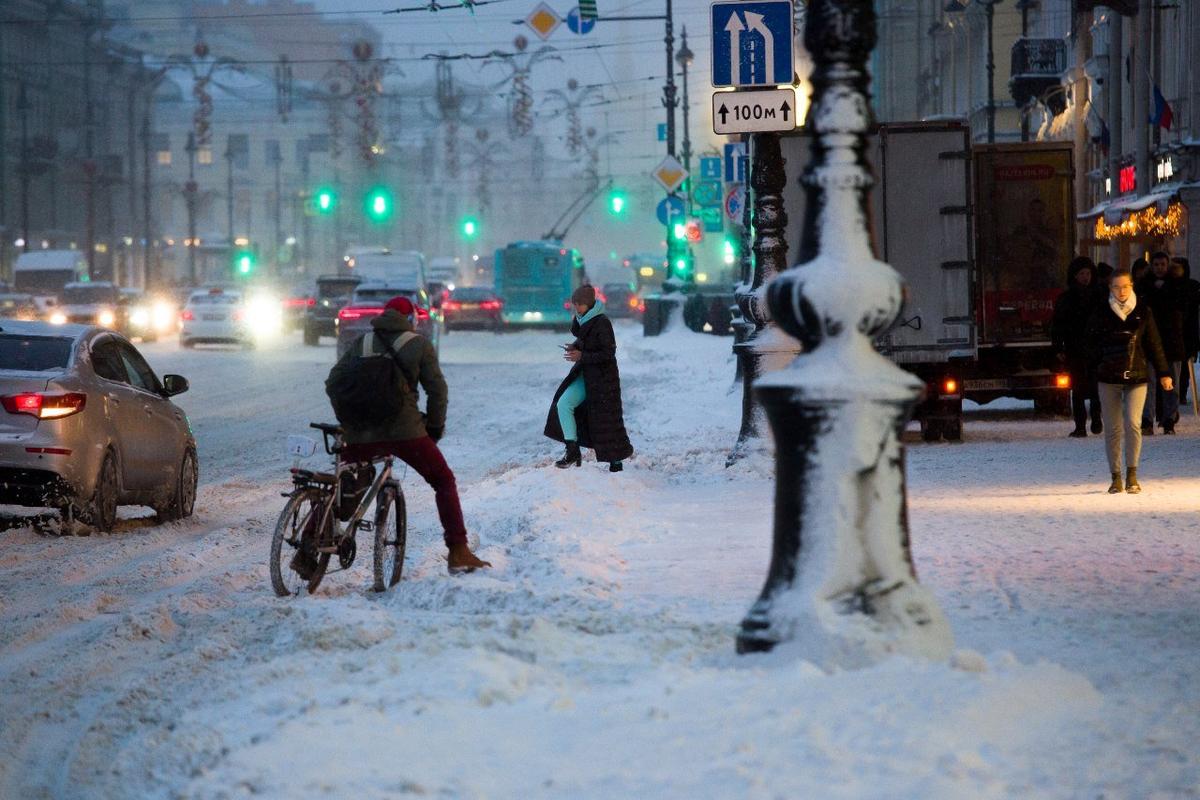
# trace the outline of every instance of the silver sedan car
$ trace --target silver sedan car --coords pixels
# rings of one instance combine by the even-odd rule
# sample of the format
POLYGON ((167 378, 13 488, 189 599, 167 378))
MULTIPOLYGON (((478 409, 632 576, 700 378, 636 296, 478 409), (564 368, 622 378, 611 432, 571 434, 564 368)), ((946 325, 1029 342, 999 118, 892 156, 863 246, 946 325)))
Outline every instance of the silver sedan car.
POLYGON ((190 517, 194 506, 198 476, 196 445, 185 412, 168 399, 188 389, 188 382, 180 375, 166 375, 160 380, 137 350, 122 335, 93 326, 0 320, 0 504, 61 509, 66 524, 81 523, 103 531, 112 530, 120 504, 151 506, 162 521, 190 517))

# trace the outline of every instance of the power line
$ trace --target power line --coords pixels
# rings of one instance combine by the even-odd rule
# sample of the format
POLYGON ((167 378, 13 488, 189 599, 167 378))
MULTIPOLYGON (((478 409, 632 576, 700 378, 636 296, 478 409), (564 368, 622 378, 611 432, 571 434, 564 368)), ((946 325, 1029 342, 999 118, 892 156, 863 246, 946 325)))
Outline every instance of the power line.
POLYGON ((77 19, 32 19, 10 18, 0 19, 0 25, 36 25, 40 26, 58 24, 91 25, 97 26, 155 22, 200 22, 224 20, 241 20, 271 18, 321 17, 381 15, 421 11, 435 12, 445 10, 464 9, 513 1, 511 0, 470 0, 466 3, 441 4, 436 2, 420 6, 386 9, 320 10, 273 11, 242 13, 226 13, 124 17, 85 16, 77 19))

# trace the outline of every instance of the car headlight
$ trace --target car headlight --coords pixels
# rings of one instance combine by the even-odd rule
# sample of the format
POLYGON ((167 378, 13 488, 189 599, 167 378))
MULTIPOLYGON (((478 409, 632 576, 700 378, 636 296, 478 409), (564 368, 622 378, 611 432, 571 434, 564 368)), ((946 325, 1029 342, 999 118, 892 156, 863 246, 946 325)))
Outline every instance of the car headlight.
POLYGON ((103 327, 111 327, 115 322, 115 316, 113 312, 109 310, 103 310, 97 314, 97 323, 103 327))
POLYGON ((159 301, 154 304, 152 310, 152 318, 155 329, 161 332, 169 331, 175 321, 175 312, 172 306, 164 301, 159 301))
POLYGON ((282 327, 282 306, 279 300, 268 295, 257 295, 248 299, 246 303, 246 322, 254 334, 258 336, 265 336, 278 334, 282 327))
POLYGON ((67 318, 63 312, 59 311, 55 311, 50 314, 48 320, 51 324, 58 325, 66 324, 67 318))
POLYGON ((150 310, 144 307, 136 307, 130 311, 130 320, 131 324, 137 327, 143 328, 148 326, 151 318, 150 310))

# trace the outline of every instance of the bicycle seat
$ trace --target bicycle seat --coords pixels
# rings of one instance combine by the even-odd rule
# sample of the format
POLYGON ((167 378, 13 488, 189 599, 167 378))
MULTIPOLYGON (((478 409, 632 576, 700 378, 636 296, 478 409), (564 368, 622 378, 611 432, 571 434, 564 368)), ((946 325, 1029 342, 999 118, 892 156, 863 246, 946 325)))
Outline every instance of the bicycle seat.
POLYGON ((317 472, 304 469, 294 468, 290 470, 294 475, 310 482, 333 485, 336 480, 335 474, 331 473, 317 472))
POLYGON ((339 435, 343 434, 343 430, 341 426, 337 424, 323 423, 310 423, 310 428, 316 429, 328 434, 339 435))

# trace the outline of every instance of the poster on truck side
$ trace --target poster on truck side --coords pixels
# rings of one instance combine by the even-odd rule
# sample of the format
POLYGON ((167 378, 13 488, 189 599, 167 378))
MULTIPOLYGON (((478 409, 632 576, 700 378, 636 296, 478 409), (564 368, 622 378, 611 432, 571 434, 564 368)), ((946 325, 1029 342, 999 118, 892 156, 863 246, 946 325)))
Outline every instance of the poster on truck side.
POLYGON ((974 151, 977 288, 981 297, 981 339, 984 343, 1049 341, 1055 299, 1066 287, 1066 268, 1074 253, 1074 223, 1072 150, 1070 144, 1024 144, 977 146, 974 151))

